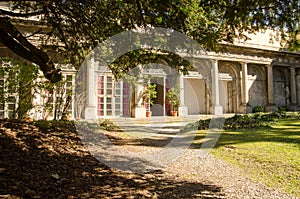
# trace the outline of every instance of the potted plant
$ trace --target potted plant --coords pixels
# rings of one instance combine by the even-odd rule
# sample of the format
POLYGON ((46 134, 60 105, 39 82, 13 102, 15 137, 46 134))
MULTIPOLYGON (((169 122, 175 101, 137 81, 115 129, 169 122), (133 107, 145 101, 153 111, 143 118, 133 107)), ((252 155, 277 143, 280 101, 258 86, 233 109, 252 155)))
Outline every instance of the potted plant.
POLYGON ((146 117, 150 117, 151 115, 150 106, 154 104, 154 100, 157 96, 156 85, 154 84, 149 84, 151 83, 147 84, 143 94, 144 103, 147 105, 146 110, 146 117))
POLYGON ((179 104, 180 106, 180 87, 181 86, 177 85, 175 86, 169 90, 166 94, 166 96, 170 105, 171 105, 171 115, 174 116, 178 116, 178 109, 177 111, 179 104))

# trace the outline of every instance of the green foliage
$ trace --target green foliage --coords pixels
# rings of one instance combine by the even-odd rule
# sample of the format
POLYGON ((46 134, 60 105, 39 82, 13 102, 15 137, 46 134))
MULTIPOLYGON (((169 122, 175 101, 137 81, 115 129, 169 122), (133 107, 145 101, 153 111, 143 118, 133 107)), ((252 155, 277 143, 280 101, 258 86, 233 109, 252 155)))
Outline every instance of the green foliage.
POLYGON ((33 122, 33 124, 37 127, 38 127, 41 132, 46 133, 49 131, 58 131, 65 130, 70 131, 74 130, 75 127, 73 121, 65 121, 59 120, 61 121, 53 120, 38 120, 33 122))
POLYGON ((68 112, 68 107, 70 106, 72 98, 72 93, 73 89, 72 86, 67 87, 67 83, 70 79, 65 78, 61 81, 53 84, 49 81, 45 80, 39 72, 38 67, 28 63, 24 62, 17 61, 10 58, 0 58, 0 77, 4 77, 4 81, 0 85, 0 106, 1 104, 0 110, 4 108, 4 104, 7 104, 8 113, 9 118, 14 118, 20 120, 26 118, 28 115, 28 111, 33 108, 32 102, 36 94, 40 95, 44 102, 43 106, 43 110, 46 114, 45 115, 45 120, 49 114, 54 113, 54 119, 65 119, 68 112))
POLYGON ((67 110, 71 103, 72 99, 72 95, 73 91, 72 87, 68 88, 67 87, 66 82, 67 84, 68 79, 65 79, 53 85, 53 86, 55 89, 57 99, 53 108, 54 114, 54 119, 61 119, 65 120, 67 115, 67 110))
POLYGON ((259 114, 249 115, 245 114, 247 115, 235 115, 234 117, 228 118, 225 121, 224 128, 225 130, 234 129, 248 129, 262 127, 266 127, 271 122, 275 122, 275 118, 273 117, 269 117, 269 115, 263 115, 259 114))
MULTIPOLYGON (((255 0, 235 1, 221 0, 217 1, 197 0, 179 0, 167 1, 163 3, 157 0, 151 1, 146 0, 134 1, 126 1, 122 0, 114 1, 110 0, 106 1, 96 1, 92 0, 80 1, 53 1, 48 0, 44 1, 15 1, 12 3, 14 9, 18 10, 18 14, 6 12, 3 16, 8 17, 18 16, 27 17, 38 15, 42 15, 41 22, 48 26, 47 37, 41 37, 42 44, 50 41, 51 46, 55 46, 55 50, 64 57, 68 57, 68 61, 73 63, 79 66, 90 50, 94 48, 106 39, 121 32, 139 27, 159 27, 171 29, 178 31, 197 41, 206 49, 218 50, 218 42, 223 41, 232 42, 236 38, 246 39, 245 33, 268 28, 278 30, 278 32, 274 31, 273 39, 291 39, 291 43, 298 43, 296 37, 298 30, 299 16, 300 10, 298 0, 283 1, 281 0, 265 1, 255 0), (290 37, 286 36, 290 33, 290 37)), ((145 56, 153 60, 153 55, 147 55, 141 52, 132 52, 120 59, 119 62, 129 67, 130 60, 135 60, 139 62, 141 57, 145 56)), ((118 74, 118 67, 112 66, 113 71, 118 74)), ((119 71, 124 72, 129 71, 126 68, 119 71)), ((163 43, 158 38, 158 43, 163 43)), ((171 45, 177 46, 176 42, 171 45)), ((121 67, 122 64, 115 64, 121 67)), ((167 43, 171 41, 164 41, 167 43)))
POLYGON ((100 127, 107 131, 112 131, 120 129, 116 126, 114 124, 111 120, 107 119, 99 119, 99 123, 98 121, 100 127))
POLYGON ((1 64, 0 69, 0 73, 4 80, 0 94, 2 96, 3 102, 8 104, 9 117, 14 118, 19 120, 23 119, 27 116, 27 112, 33 107, 32 102, 33 97, 36 92, 35 87, 37 86, 37 82, 35 81, 39 75, 37 67, 31 64, 24 62, 17 61, 9 58, 0 58, 0 62, 1 64))
MULTIPOLYGON (((276 123, 278 119, 287 118, 299 118, 299 114, 298 113, 292 114, 287 114, 283 112, 275 112, 273 113, 258 113, 254 114, 236 115, 232 117, 226 118, 225 119, 223 128, 224 130, 245 129, 253 129, 263 127, 267 127, 274 123, 276 123)), ((209 129, 211 121, 211 119, 207 119, 205 120, 200 120, 195 123, 189 125, 187 128, 198 128, 198 130, 205 130, 209 129)), ((214 123, 215 123, 219 122, 215 120, 214 123)), ((220 128, 222 128, 221 125, 220 128)))
POLYGON ((146 88, 143 93, 143 97, 144 101, 148 102, 151 106, 152 105, 154 104, 154 100, 153 99, 157 98, 156 84, 149 84, 151 83, 147 84, 146 88))
POLYGON ((52 115, 54 120, 65 120, 67 119, 68 109, 70 106, 72 101, 73 87, 72 85, 68 85, 68 82, 72 81, 67 75, 67 77, 63 77, 63 78, 60 82, 54 83, 49 82, 51 81, 45 80, 41 81, 37 88, 41 89, 39 94, 44 98, 43 110, 46 114, 44 119, 48 119, 49 116, 52 115))
POLYGON ((51 124, 50 121, 44 120, 37 120, 39 121, 35 121, 34 124, 37 128, 38 127, 41 132, 46 133, 50 127, 51 124))
POLYGON ((279 107, 278 108, 278 112, 285 112, 289 110, 290 109, 286 106, 281 106, 279 107))
POLYGON ((262 106, 256 106, 254 107, 253 108, 252 113, 255 113, 264 112, 264 110, 262 106))
POLYGON ((180 87, 181 86, 177 85, 173 87, 166 93, 166 96, 170 105, 171 105, 173 110, 178 107, 179 104, 180 106, 180 87))

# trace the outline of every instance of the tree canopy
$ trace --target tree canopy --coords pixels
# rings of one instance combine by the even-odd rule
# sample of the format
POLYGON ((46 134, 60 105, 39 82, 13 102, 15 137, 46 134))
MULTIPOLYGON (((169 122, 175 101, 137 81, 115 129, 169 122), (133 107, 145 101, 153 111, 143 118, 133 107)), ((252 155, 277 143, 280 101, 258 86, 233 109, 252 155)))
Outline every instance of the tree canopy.
MULTIPOLYGON (((244 32, 254 32, 263 29, 271 28, 277 31, 281 39, 287 40, 294 46, 299 44, 296 38, 298 32, 299 22, 300 4, 298 0, 275 0, 271 1, 267 0, 167 0, 163 1, 157 0, 87 0, 83 1, 77 0, 45 0, 43 1, 19 1, 11 2, 11 10, 0 9, 0 41, 18 55, 40 66, 46 78, 54 82, 60 81, 61 77, 43 46, 53 46, 56 52, 61 54, 73 63, 79 65, 89 52, 105 39, 123 31, 147 26, 167 28, 176 30, 199 42, 205 49, 214 50, 220 41, 233 42, 234 38, 245 38, 244 32), (34 44, 15 27, 15 19, 28 19, 39 16, 39 23, 48 27, 40 38, 40 44, 34 44)), ((139 56, 138 52, 133 56, 139 56)))

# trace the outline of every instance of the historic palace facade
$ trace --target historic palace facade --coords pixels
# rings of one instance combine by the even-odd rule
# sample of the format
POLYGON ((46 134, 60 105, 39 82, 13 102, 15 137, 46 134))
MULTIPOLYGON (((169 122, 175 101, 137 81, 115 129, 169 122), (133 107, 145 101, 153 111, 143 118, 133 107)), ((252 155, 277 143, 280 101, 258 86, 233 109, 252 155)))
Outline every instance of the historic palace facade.
MULTIPOLYGON (((173 76, 165 67, 152 68, 140 66, 141 73, 149 78, 149 82, 156 85, 157 96, 153 101, 152 105, 145 103, 140 97, 146 88, 143 80, 132 88, 129 83, 124 80, 120 80, 116 81, 110 70, 100 66, 96 59, 90 61, 89 67, 85 69, 87 100, 84 109, 84 118, 89 119, 93 119, 101 117, 130 117, 141 118, 146 117, 145 111, 150 108, 152 112, 152 116, 165 116, 170 115, 170 105, 166 96, 168 90, 177 84, 180 86, 180 104, 178 108, 179 116, 210 114, 233 113, 251 113, 255 107, 260 107, 265 111, 275 111, 280 107, 293 111, 299 110, 300 96, 300 54, 296 52, 290 52, 285 48, 281 47, 280 43, 276 41, 271 42, 270 30, 258 33, 249 36, 251 40, 241 42, 237 40, 234 44, 220 44, 227 51, 223 52, 207 52, 204 54, 193 55, 196 70, 191 71, 184 75, 179 73, 171 83, 173 76)), ((180 56, 185 57, 189 55, 180 54, 180 56)))
MULTIPOLYGON (((144 83, 137 83, 135 87, 125 80, 116 80, 111 71, 98 65, 97 60, 90 59, 90 66, 83 71, 83 87, 84 99, 78 103, 78 99, 83 99, 73 93, 72 100, 68 109, 72 118, 95 119, 105 117, 132 117, 141 118, 146 117, 146 109, 150 109, 153 116, 165 116, 170 115, 170 104, 166 96, 168 90, 178 84, 180 88, 180 103, 178 107, 179 116, 228 113, 251 113, 255 107, 260 106, 266 111, 276 111, 280 106, 293 111, 300 110, 300 52, 288 52, 287 46, 269 36, 275 33, 270 30, 265 31, 247 35, 251 40, 244 41, 236 40, 233 44, 223 43, 219 45, 225 51, 217 52, 207 52, 193 56, 194 63, 197 63, 194 70, 185 75, 178 73, 175 79, 166 68, 149 68, 140 66, 143 74, 149 76, 149 82, 156 85, 157 96, 151 105, 141 100, 140 95, 146 89, 144 83), (203 72, 203 67, 209 70, 203 72)), ((45 100, 37 94, 33 100, 34 107, 31 112, 34 119, 42 119, 44 114, 42 107, 45 100)), ((75 89, 76 67, 57 64, 62 70, 63 76, 68 77, 69 84, 75 89)), ((0 44, 0 57, 10 57, 16 59, 21 59, 4 46, 0 44)), ((10 102, 3 102, 0 107, 0 117, 9 117, 10 102)), ((28 34, 35 31, 35 26, 30 26, 21 22, 17 27, 22 32, 28 34)), ((4 86, 6 81, 5 76, 0 76, 0 88, 4 86)), ((182 57, 188 57, 188 55, 178 54, 182 57)))

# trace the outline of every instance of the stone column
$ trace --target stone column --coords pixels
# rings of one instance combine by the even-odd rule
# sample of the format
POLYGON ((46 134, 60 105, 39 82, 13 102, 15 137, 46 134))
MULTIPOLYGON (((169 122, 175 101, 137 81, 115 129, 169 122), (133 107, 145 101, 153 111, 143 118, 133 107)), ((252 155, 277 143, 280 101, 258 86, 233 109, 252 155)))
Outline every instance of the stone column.
POLYGON ((180 91, 180 106, 178 108, 178 116, 187 116, 188 114, 188 110, 186 106, 185 107, 184 96, 184 75, 181 71, 180 73, 179 79, 180 91))
POLYGON ((242 103, 240 108, 240 112, 242 113, 246 113, 247 111, 247 104, 249 101, 248 84, 248 76, 247 67, 247 63, 243 62, 241 63, 242 69, 242 78, 241 85, 242 83, 241 93, 242 103))
POLYGON ((296 68, 292 67, 290 69, 290 81, 291 89, 290 87, 291 91, 291 104, 295 104, 294 105, 297 103, 296 94, 296 86, 295 73, 295 69, 296 68))
POLYGON ((91 56, 90 60, 87 61, 87 67, 86 65, 87 70, 86 75, 86 82, 87 86, 86 87, 87 101, 87 105, 85 109, 85 119, 90 120, 96 120, 97 116, 96 111, 96 94, 96 84, 97 86, 95 79, 95 61, 93 56, 91 56))
POLYGON ((272 66, 268 66, 267 71, 267 78, 268 76, 267 80, 268 80, 267 84, 268 96, 268 103, 269 105, 273 105, 273 71, 272 66))
POLYGON ((291 98, 291 103, 289 107, 289 109, 295 111, 297 107, 297 97, 296 84, 296 80, 295 67, 290 67, 290 85, 291 93, 290 91, 291 95, 290 94, 291 98))
POLYGON ((267 98, 267 102, 266 111, 276 111, 278 107, 274 106, 273 97, 273 67, 270 65, 268 65, 267 68, 267 94, 268 92, 267 98))
POLYGON ((297 89, 295 90, 297 90, 296 94, 296 98, 299 106, 300 104, 300 71, 299 68, 296 74, 296 85, 297 89))
POLYGON ((205 94, 206 98, 205 96, 206 106, 206 114, 209 114, 210 112, 210 99, 209 88, 207 87, 207 83, 205 83, 205 94))
POLYGON ((223 108, 224 107, 220 106, 219 99, 220 99, 219 92, 219 78, 218 65, 218 61, 216 60, 212 60, 212 67, 213 71, 212 80, 213 87, 214 103, 214 113, 215 115, 219 115, 223 114, 223 108))

